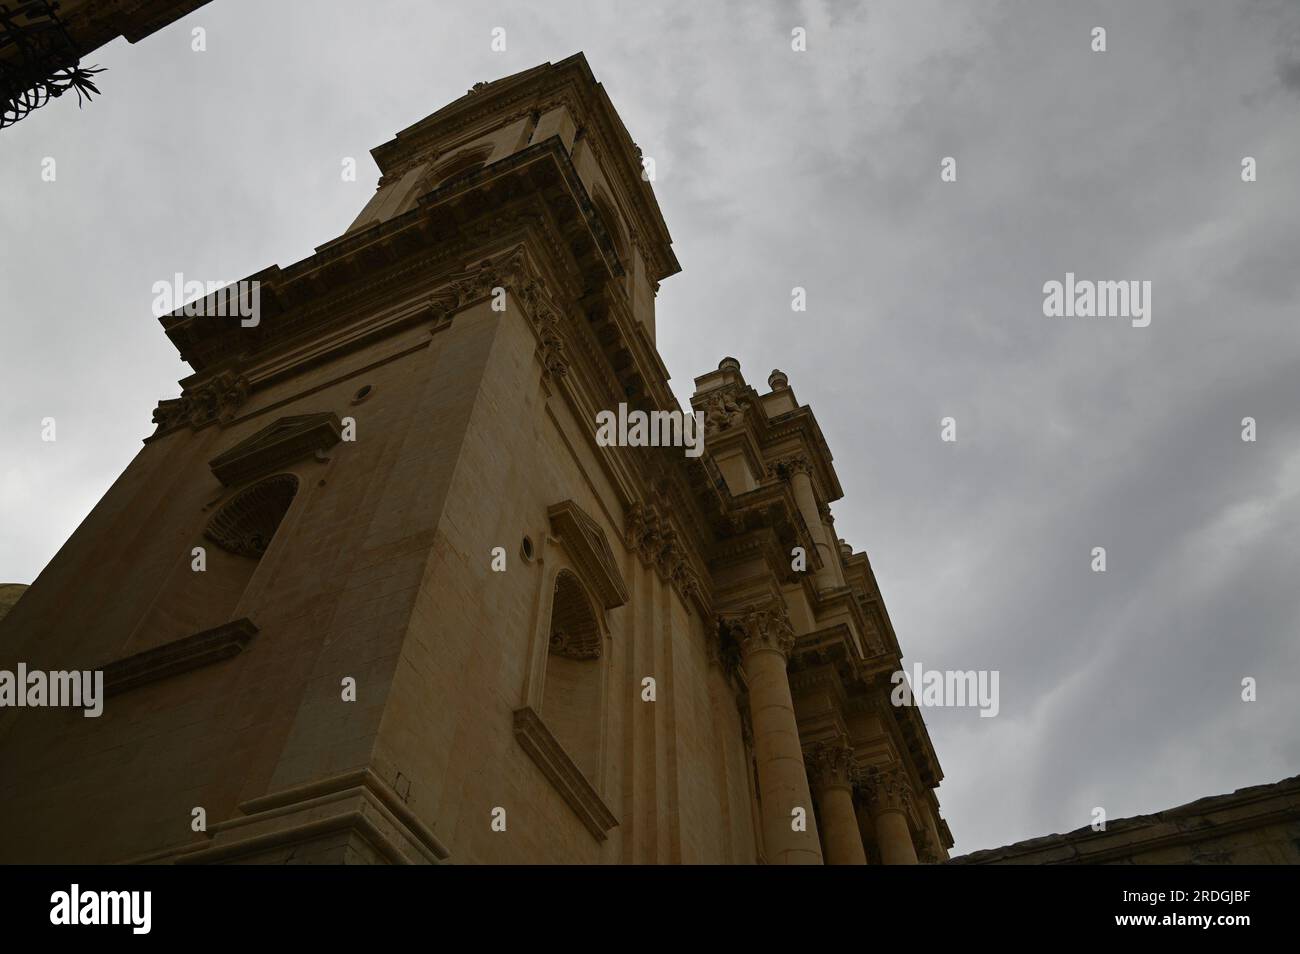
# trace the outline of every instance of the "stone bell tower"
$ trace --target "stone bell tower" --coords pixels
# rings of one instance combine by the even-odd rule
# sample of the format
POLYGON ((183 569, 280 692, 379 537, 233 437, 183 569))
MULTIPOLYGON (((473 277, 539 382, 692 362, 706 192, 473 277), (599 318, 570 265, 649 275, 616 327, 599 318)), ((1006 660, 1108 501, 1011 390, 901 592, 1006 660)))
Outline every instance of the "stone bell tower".
POLYGON ((382 175, 376 193, 347 231, 301 262, 256 273, 255 316, 172 313, 162 327, 194 371, 155 412, 156 432, 0 626, 0 669, 102 670, 107 698, 99 719, 53 708, 0 711, 0 862, 766 863, 910 861, 951 844, 929 791, 941 776, 918 715, 882 709, 880 686, 899 654, 865 557, 835 539, 828 511, 840 488, 815 420, 778 374, 759 395, 731 361, 697 380, 691 409, 679 408, 654 343, 657 284, 680 270, 638 150, 581 54, 475 88, 372 151, 382 175), (622 406, 651 413, 703 412, 708 446, 697 460, 673 446, 601 446, 594 437, 597 414, 622 406), (810 553, 808 573, 790 569, 793 546, 810 553))

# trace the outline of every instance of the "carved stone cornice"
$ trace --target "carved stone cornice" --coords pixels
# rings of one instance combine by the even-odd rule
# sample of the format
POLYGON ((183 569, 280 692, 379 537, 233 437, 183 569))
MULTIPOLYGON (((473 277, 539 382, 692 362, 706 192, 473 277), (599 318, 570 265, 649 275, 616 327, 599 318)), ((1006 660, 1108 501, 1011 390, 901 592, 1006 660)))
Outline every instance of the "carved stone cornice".
POLYGON ((795 636, 784 605, 779 599, 775 597, 766 604, 748 606, 741 613, 724 615, 720 621, 740 649, 743 657, 748 657, 754 653, 764 651, 775 651, 788 658, 795 642, 795 636))
POLYGON ((901 766, 892 766, 885 768, 870 766, 858 772, 855 778, 855 787, 860 791, 873 814, 889 811, 909 813, 912 807, 914 795, 912 787, 901 766))
POLYGON ((849 788, 854 784, 855 766, 851 747, 843 740, 815 742, 804 748, 804 756, 809 778, 815 790, 838 787, 849 788))
POLYGON ((325 459, 324 454, 342 439, 342 422, 332 411, 310 414, 292 415, 280 418, 210 460, 209 465, 214 476, 225 486, 232 486, 314 455, 319 459, 325 459))

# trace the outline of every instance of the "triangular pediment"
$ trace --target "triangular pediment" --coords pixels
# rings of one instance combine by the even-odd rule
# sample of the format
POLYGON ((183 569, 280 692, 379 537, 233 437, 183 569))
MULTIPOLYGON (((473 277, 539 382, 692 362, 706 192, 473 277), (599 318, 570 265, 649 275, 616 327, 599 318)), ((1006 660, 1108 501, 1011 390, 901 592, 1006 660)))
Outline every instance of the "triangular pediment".
POLYGON ((282 417, 220 454, 209 462, 213 474, 226 486, 237 484, 330 448, 342 439, 342 423, 333 411, 282 417))
POLYGON ((626 585, 622 577, 605 533, 596 522, 571 499, 547 508, 553 532, 559 537, 585 583, 599 596, 604 608, 609 609, 625 604, 629 598, 626 585))

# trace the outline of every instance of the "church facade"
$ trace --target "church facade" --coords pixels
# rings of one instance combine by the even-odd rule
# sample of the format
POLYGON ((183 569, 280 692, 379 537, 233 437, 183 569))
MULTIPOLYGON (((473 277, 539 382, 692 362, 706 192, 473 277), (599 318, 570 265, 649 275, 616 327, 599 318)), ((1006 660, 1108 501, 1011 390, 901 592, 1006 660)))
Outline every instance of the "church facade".
POLYGON ((818 421, 778 370, 756 389, 732 357, 696 379, 690 408, 680 408, 655 345, 655 292, 680 266, 636 147, 581 53, 474 89, 372 151, 383 177, 353 226, 301 262, 251 275, 239 313, 168 314, 163 329, 193 370, 178 399, 161 401, 140 453, 0 624, 0 669, 102 670, 106 700, 99 718, 57 708, 0 709, 0 861, 200 863, 534 863, 901 864, 944 861, 952 841, 934 792, 943 774, 918 710, 889 703, 901 651, 867 557, 836 537, 831 506, 843 493, 818 421), (599 415, 699 415, 703 449, 596 440, 599 415))

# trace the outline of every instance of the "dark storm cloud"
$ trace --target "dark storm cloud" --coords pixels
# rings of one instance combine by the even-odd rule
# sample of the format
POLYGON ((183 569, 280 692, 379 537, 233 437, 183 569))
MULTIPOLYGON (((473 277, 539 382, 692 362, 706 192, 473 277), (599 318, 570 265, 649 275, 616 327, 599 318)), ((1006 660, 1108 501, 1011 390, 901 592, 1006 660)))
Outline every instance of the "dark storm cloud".
POLYGON ((82 112, 58 102, 0 135, 4 315, 0 582, 31 580, 137 450, 154 405, 186 372, 149 313, 151 283, 179 272, 232 279, 296 260, 344 229, 372 192, 375 173, 366 151, 481 81, 583 50, 659 177, 655 187, 684 268, 660 293, 657 340, 683 402, 695 377, 733 353, 756 386, 777 366, 820 419, 847 495, 834 506, 838 533, 870 554, 909 664, 1001 670, 1001 714, 983 720, 972 710, 925 713, 946 777, 938 794, 962 852, 1087 824, 1096 805, 1118 818, 1293 774, 1300 768, 1299 596, 1294 583, 1300 527, 1300 355, 1294 225, 1300 205, 1298 104, 1300 6, 1214 3, 546 4, 272 4, 217 0, 161 34, 98 52, 104 96, 82 112), (1072 271, 1085 278, 1151 280, 1153 324, 1043 318, 1042 284, 1072 271), (957 444, 938 441, 940 417, 957 418, 957 444), (1239 701, 1244 676, 1260 679, 1260 702, 1239 701), (489 52, 489 30, 507 27, 508 53, 489 52), (1089 571, 1091 547, 1107 547, 1108 573, 1089 571), (939 183, 941 157, 957 158, 958 182, 939 183), (58 418, 58 443, 39 442, 43 416, 58 418), (58 159, 58 183, 39 181, 42 157, 58 159), (794 285, 808 289, 809 312, 790 313, 794 285), (1258 159, 1259 182, 1240 181, 1242 156, 1258 159), (1088 49, 1092 27, 1108 29, 1108 53, 1088 49), (1242 417, 1259 421, 1259 442, 1239 441, 1242 417), (358 158, 359 182, 339 181, 344 156, 358 158), (789 49, 793 26, 808 30, 808 52, 789 49), (190 51, 190 29, 202 25, 209 51, 190 51))

